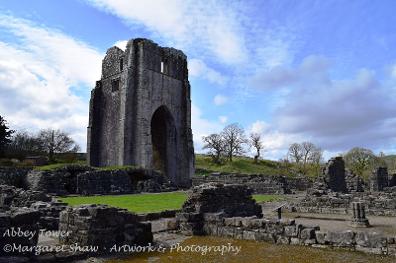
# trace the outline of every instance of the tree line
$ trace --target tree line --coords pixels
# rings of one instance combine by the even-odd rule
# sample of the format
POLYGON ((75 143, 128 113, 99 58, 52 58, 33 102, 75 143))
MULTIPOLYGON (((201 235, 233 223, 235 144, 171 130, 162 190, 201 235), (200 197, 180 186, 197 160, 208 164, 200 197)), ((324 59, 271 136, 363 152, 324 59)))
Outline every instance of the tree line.
POLYGON ((246 137, 245 132, 239 123, 234 123, 227 126, 219 133, 214 133, 207 136, 203 136, 203 140, 204 144, 203 149, 207 149, 209 154, 212 158, 212 162, 219 164, 227 160, 227 161, 231 162, 233 161, 233 157, 243 155, 246 151, 246 147, 249 146, 255 148, 256 153, 254 157, 255 162, 257 163, 261 155, 261 151, 263 148, 263 144, 261 139, 261 135, 257 133, 251 133, 249 138, 246 137))
POLYGON ((43 155, 48 157, 50 161, 54 161, 55 155, 62 153, 75 153, 81 149, 76 142, 65 132, 58 129, 43 129, 36 133, 31 133, 24 131, 16 131, 9 128, 8 124, 4 118, 0 116, 0 157, 5 157, 21 159, 31 155, 43 155))
MULTIPOLYGON (((249 147, 255 148, 254 162, 257 163, 262 156, 262 153, 265 149, 262 139, 262 135, 258 133, 252 133, 247 137, 243 128, 238 123, 234 123, 227 126, 219 133, 215 133, 202 137, 204 144, 203 149, 208 150, 207 154, 211 156, 214 163, 221 164, 227 161, 232 162, 234 157, 244 155, 249 147)), ((309 141, 298 143, 294 143, 290 144, 286 156, 278 161, 278 166, 281 173, 290 174, 300 174, 313 176, 317 176, 321 174, 325 164, 324 162, 323 151, 320 147, 309 141)), ((345 160, 346 167, 355 174, 367 178, 374 168, 381 166, 386 167, 392 171, 396 171, 396 157, 390 158, 383 153, 375 155, 372 150, 359 147, 355 147, 344 153, 340 154, 345 160)))

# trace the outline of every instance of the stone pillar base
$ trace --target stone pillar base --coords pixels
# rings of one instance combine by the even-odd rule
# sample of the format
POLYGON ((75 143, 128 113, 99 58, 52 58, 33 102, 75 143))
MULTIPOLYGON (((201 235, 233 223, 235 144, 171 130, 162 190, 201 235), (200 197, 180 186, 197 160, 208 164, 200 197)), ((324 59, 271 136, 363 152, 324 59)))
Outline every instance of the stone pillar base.
POLYGON ((358 221, 356 220, 357 221, 352 220, 350 224, 351 227, 358 228, 366 228, 372 226, 369 223, 368 219, 363 219, 358 221))

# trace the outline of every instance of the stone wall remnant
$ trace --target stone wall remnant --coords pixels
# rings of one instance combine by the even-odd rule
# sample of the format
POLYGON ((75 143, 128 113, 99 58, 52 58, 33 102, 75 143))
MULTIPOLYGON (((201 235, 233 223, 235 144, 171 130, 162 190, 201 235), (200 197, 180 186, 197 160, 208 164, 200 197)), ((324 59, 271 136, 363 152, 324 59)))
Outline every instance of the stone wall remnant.
POLYGON ((97 83, 91 94, 87 145, 88 163, 93 166, 133 165, 150 169, 159 169, 173 183, 177 186, 191 186, 191 177, 194 172, 194 153, 191 126, 191 111, 190 88, 188 77, 187 58, 182 51, 171 48, 162 47, 147 39, 138 38, 129 40, 125 51, 115 47, 108 49, 102 64, 102 78, 97 83))
MULTIPOLYGON (((190 231, 190 234, 197 235, 219 236, 220 237, 237 239, 269 242, 278 244, 295 245, 301 245, 326 248, 343 248, 367 253, 391 255, 396 256, 396 244, 395 239, 391 236, 386 236, 373 232, 360 232, 348 230, 342 231, 322 231, 319 226, 311 226, 298 224, 293 220, 277 220, 265 218, 257 218, 256 216, 248 217, 224 217, 224 213, 206 213, 200 214, 199 229, 194 227, 191 233, 191 225, 185 224, 184 217, 179 222, 179 230, 183 233, 190 231)), ((190 218, 190 222, 196 222, 197 218, 190 218)), ((189 214, 195 217, 197 215, 189 214)))
POLYGON ((68 166, 61 167, 57 169, 47 171, 35 170, 30 171, 26 176, 27 185, 29 189, 39 191, 43 191, 47 193, 59 195, 76 194, 77 192, 77 175, 89 171, 93 171, 93 168, 83 165, 66 165, 68 166))
POLYGON ((225 185, 218 183, 207 183, 193 188, 187 200, 183 205, 181 212, 176 214, 176 218, 179 224, 181 232, 188 235, 201 235, 204 231, 203 226, 205 219, 203 214, 210 213, 222 218, 227 217, 239 216, 242 217, 262 217, 262 209, 251 196, 252 190, 243 185, 225 185))
POLYGON ((154 240, 151 230, 151 224, 139 222, 138 216, 123 209, 101 205, 84 205, 74 208, 69 208, 60 213, 59 230, 70 234, 59 237, 62 244, 72 244, 76 243, 81 246, 98 246, 99 250, 98 253, 106 253, 109 249, 115 245, 119 246, 124 245, 146 245, 154 240))
POLYGON ((7 251, 3 249, 6 245, 14 244, 15 248, 19 246, 33 247, 37 245, 38 239, 39 228, 37 223, 40 217, 40 212, 26 208, 16 208, 5 212, 0 212, 0 231, 1 235, 0 242, 0 257, 4 256, 8 256, 15 255, 20 256, 24 254, 33 254, 35 251, 26 252, 22 253, 18 251, 13 252, 7 251), (13 230, 17 232, 18 231, 23 231, 25 234, 26 232, 33 235, 31 236, 26 236, 16 235, 12 233, 13 230))
POLYGON ((278 175, 250 174, 218 173, 211 173, 207 175, 197 175, 193 176, 192 181, 193 186, 197 186, 206 183, 215 182, 213 183, 234 184, 242 184, 252 189, 255 194, 289 194, 295 191, 303 191, 307 189, 312 186, 312 182, 309 178, 305 177, 289 177, 278 175))
POLYGON ((345 178, 347 191, 348 193, 359 192, 363 192, 364 190, 365 185, 363 179, 359 176, 355 174, 348 170, 346 170, 346 173, 345 178))
POLYGON ((7 209, 11 207, 30 207, 33 202, 40 201, 46 202, 51 201, 52 197, 48 195, 41 191, 26 190, 7 185, 0 185, 0 208, 7 209))
POLYGON ((67 204, 56 200, 51 200, 53 201, 47 202, 38 201, 36 202, 31 204, 30 208, 34 210, 39 211, 40 215, 39 224, 39 228, 41 229, 52 230, 58 230, 59 228, 59 220, 60 212, 64 210, 68 207, 67 204))
POLYGON ((26 188, 26 181, 25 183, 26 174, 32 169, 30 168, 10 167, 0 167, 0 185, 9 185, 14 186, 20 188, 26 188))
POLYGON ((198 214, 206 213, 223 212, 227 216, 255 216, 262 217, 262 210, 260 205, 258 205, 252 197, 252 189, 249 188, 243 185, 231 184, 207 183, 193 188, 182 208, 182 212, 189 213, 200 213, 198 214))
POLYGON ((134 168, 132 167, 116 169, 95 169, 85 166, 72 165, 49 171, 45 171, 33 170, 27 174, 27 181, 30 189, 35 190, 39 190, 51 194, 60 195, 79 194, 83 195, 104 194, 121 194, 147 192, 154 192, 173 191, 177 189, 171 182, 167 181, 165 177, 157 171, 150 169, 134 168))
POLYGON ((389 185, 388 171, 386 167, 379 167, 373 171, 371 176, 370 179, 370 191, 383 191, 385 187, 388 187, 389 185))
POLYGON ((345 178, 345 163, 342 157, 334 157, 336 158, 331 158, 328 162, 323 172, 324 180, 326 183, 328 188, 335 192, 347 192, 347 188, 345 178))

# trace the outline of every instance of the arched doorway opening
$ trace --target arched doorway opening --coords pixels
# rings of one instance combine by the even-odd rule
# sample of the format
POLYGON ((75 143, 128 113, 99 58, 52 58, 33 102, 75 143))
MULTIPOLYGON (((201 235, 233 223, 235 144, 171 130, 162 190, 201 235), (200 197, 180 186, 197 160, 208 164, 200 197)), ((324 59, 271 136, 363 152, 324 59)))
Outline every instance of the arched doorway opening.
POLYGON ((153 168, 162 172, 166 177, 172 181, 176 178, 174 178, 176 166, 176 129, 174 124, 174 120, 170 112, 165 106, 160 106, 154 113, 151 120, 151 130, 152 152, 152 162, 153 168))

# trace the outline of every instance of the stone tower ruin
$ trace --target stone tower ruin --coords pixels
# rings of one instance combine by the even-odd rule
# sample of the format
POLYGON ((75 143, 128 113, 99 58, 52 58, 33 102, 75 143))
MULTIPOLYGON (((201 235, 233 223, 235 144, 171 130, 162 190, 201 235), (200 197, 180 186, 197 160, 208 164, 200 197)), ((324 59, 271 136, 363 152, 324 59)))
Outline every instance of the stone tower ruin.
POLYGON ((183 52, 173 48, 161 47, 148 39, 133 39, 128 41, 125 51, 115 47, 109 48, 102 62, 102 76, 91 93, 87 147, 88 163, 93 166, 134 165, 144 168, 160 170, 172 183, 178 186, 189 186, 191 177, 194 172, 194 153, 191 126, 191 112, 190 85, 188 79, 187 58, 183 52))

